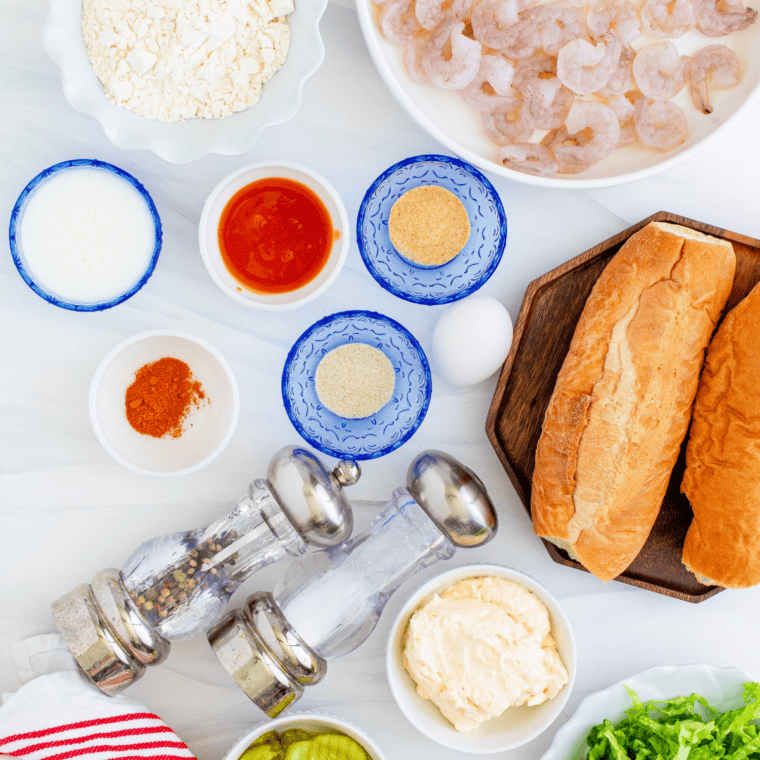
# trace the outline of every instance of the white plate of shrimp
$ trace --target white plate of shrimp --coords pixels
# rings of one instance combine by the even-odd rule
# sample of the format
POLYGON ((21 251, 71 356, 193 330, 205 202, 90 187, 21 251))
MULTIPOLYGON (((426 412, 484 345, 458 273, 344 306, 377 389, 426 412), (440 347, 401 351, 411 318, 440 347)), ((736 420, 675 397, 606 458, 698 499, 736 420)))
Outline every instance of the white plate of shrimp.
POLYGON ((668 0, 440 0, 356 0, 360 24, 372 58, 391 93, 419 125, 451 151, 484 170, 530 184, 581 189, 609 186, 641 179, 666 169, 702 148, 760 96, 760 20, 756 11, 739 0, 668 0))

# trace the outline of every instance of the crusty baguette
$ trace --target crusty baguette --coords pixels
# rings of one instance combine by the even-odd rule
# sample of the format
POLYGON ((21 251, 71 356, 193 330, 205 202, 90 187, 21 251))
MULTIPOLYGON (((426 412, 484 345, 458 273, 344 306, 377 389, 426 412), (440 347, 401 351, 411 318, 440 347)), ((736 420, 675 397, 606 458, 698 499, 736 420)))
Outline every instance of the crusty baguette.
POLYGON ((760 583, 760 285, 756 285, 749 295, 729 313, 710 344, 696 399, 686 457, 687 466, 681 487, 692 505, 694 519, 687 533, 683 553, 683 563, 702 580, 731 588, 746 588, 760 583))
POLYGON ((531 508, 535 532, 562 547, 604 582, 620 574, 640 552, 657 517, 687 427, 706 347, 732 287, 736 259, 731 244, 676 225, 653 222, 632 236, 609 263, 589 295, 548 406, 536 454, 531 508))

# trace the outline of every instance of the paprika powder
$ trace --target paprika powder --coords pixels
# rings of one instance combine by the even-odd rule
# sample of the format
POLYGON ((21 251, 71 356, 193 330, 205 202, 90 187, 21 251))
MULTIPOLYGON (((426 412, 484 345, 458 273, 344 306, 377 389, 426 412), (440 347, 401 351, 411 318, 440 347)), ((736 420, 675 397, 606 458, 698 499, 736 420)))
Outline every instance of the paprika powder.
POLYGON ((182 424, 192 405, 198 407, 206 397, 199 381, 194 378, 188 365, 183 361, 170 357, 166 357, 141 367, 135 374, 135 379, 126 392, 125 403, 127 420, 138 433, 158 438, 166 436, 174 438, 181 437, 183 430, 182 424))

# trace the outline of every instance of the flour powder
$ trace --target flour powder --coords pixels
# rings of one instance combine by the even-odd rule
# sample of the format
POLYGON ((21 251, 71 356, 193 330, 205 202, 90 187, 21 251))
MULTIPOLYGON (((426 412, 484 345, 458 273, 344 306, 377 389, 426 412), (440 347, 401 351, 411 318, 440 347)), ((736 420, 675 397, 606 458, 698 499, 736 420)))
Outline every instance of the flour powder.
POLYGON ((258 103, 263 86, 283 64, 289 48, 290 30, 287 15, 294 9, 291 0, 111 0, 83 0, 83 34, 93 71, 102 83, 109 101, 146 117, 169 122, 195 117, 223 118, 258 103))

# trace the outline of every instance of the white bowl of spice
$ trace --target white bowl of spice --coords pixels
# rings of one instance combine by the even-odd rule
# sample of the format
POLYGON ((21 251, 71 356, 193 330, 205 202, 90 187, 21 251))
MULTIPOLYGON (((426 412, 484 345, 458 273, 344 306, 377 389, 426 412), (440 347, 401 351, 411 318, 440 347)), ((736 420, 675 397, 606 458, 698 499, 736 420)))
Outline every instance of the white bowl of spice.
POLYGON ((120 464, 138 473, 160 477, 178 476, 195 472, 213 461, 227 446, 237 424, 240 403, 237 384, 230 368, 223 356, 203 339, 180 331, 147 331, 118 344, 101 362, 92 380, 89 399, 90 417, 95 434, 107 452, 120 464))
POLYGON ((350 239, 348 217, 340 196, 328 180, 305 166, 284 162, 273 164, 260 163, 242 167, 221 180, 208 197, 201 215, 199 227, 199 245, 204 264, 215 283, 231 298, 253 308, 278 311, 294 309, 320 296, 335 281, 347 257, 350 239))

